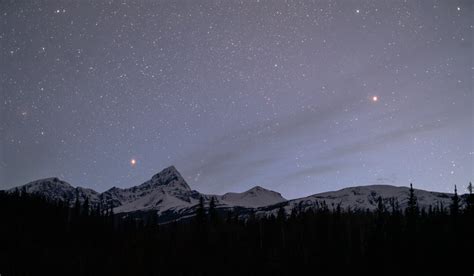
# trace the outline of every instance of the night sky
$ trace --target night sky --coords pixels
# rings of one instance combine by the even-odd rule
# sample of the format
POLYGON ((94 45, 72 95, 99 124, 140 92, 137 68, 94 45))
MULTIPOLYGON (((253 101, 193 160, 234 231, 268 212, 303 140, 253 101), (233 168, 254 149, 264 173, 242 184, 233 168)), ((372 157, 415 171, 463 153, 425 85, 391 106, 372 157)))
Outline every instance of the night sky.
POLYGON ((288 199, 355 185, 382 184, 409 185, 428 190, 451 191, 456 183, 461 193, 473 178, 474 159, 473 34, 473 1, 399 1, 391 0, 361 1, 194 1, 7 1, 0 2, 0 188, 10 188, 40 178, 57 176, 75 185, 103 191, 113 186, 128 187, 139 184, 167 166, 175 165, 193 189, 208 193, 240 192, 257 185, 281 192, 288 199))

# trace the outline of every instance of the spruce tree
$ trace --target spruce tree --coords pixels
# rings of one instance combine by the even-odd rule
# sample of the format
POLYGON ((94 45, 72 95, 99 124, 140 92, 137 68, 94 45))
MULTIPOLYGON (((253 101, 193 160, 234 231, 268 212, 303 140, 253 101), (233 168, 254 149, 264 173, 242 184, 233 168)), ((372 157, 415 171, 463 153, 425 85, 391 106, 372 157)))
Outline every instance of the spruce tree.
POLYGON ((411 216, 417 215, 418 213, 418 207, 417 198, 414 192, 413 186, 411 182, 410 184, 409 196, 408 200, 407 213, 411 216))
POLYGON ((108 213, 108 215, 113 218, 114 214, 114 212, 113 208, 114 208, 112 204, 111 203, 108 213))
POLYGON ((78 219, 76 218, 79 217, 81 209, 81 204, 77 195, 76 194, 76 198, 74 206, 74 210, 73 215, 74 213, 74 219, 78 219))
POLYGON ((474 203, 474 198, 472 193, 473 191, 472 183, 470 181, 467 189, 469 193, 466 200, 466 211, 471 214, 474 203))
POLYGON ((383 214, 385 211, 385 206, 383 202, 383 199, 380 195, 377 199, 377 207, 376 211, 379 216, 383 214))
POLYGON ((286 220, 286 212, 284 208, 282 207, 281 206, 278 210, 277 216, 277 220, 280 222, 282 222, 286 220))
POLYGON ((197 223, 201 225, 204 224, 205 218, 204 200, 205 199, 201 196, 199 200, 199 203, 197 207, 196 214, 196 219, 197 223))
POLYGON ((218 217, 218 216, 216 208, 215 197, 212 197, 209 206, 209 218, 212 224, 213 224, 217 223, 218 217))
MULTIPOLYGON (((254 209, 250 209, 249 214, 246 221, 247 223, 247 224, 255 222, 257 219, 255 212, 255 210, 254 209)), ((237 213, 236 216, 238 216, 237 213)))
POLYGON ((83 216, 87 216, 89 215, 90 207, 89 200, 86 196, 86 198, 83 204, 82 213, 83 216))
POLYGON ((454 196, 452 198, 452 202, 450 207, 451 213, 451 215, 456 216, 458 215, 459 209, 459 198, 457 192, 457 188, 455 184, 454 192, 454 196))
POLYGON ((286 216, 286 212, 284 208, 282 207, 280 207, 277 214, 277 220, 279 224, 280 232, 280 243, 283 249, 284 248, 286 247, 286 239, 285 228, 286 216))

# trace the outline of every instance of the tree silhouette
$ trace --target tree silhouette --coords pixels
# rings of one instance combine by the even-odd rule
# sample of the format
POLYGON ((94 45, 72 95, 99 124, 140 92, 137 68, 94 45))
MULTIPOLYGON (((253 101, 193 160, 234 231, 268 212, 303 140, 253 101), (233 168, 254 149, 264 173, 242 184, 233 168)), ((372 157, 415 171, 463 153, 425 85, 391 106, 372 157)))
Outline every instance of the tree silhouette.
POLYGON ((199 202, 196 211, 196 222, 200 225, 204 224, 206 217, 205 219, 206 214, 204 204, 204 198, 201 196, 199 200, 199 202))
POLYGON ((455 184, 454 190, 454 194, 452 198, 452 202, 450 206, 451 215, 456 216, 458 215, 459 211, 459 200, 460 202, 457 192, 457 188, 455 184))
POLYGON ((218 221, 218 214, 216 208, 216 200, 214 196, 210 198, 212 199, 211 200, 209 204, 209 217, 211 224, 216 224, 218 221))
MULTIPOLYGON (((209 207, 204 198, 200 198, 194 209, 197 215, 192 219, 188 218, 156 226, 154 214, 117 214, 113 220, 111 206, 102 206, 107 212, 94 211, 88 216, 77 196, 74 206, 64 203, 50 201, 18 190, 12 193, 0 192, 0 215, 2 222, 0 229, 0 267, 5 275, 28 275, 45 274, 84 275, 91 271, 95 274, 132 275, 207 275, 210 267, 217 272, 224 272, 234 275, 292 275, 299 269, 329 270, 335 274, 348 274, 339 272, 379 271, 390 266, 392 274, 402 274, 407 271, 419 270, 431 274, 436 274, 437 264, 442 262, 451 267, 453 275, 470 275, 472 268, 458 264, 469 263, 474 246, 472 236, 474 229, 472 215, 461 208, 461 195, 456 200, 457 190, 449 206, 450 210, 458 209, 457 215, 452 211, 441 211, 439 204, 416 216, 399 207, 394 198, 377 198, 377 208, 373 210, 330 208, 322 201, 318 207, 310 208, 294 206, 299 209, 287 218, 284 207, 266 218, 261 211, 256 217, 254 209, 242 211, 237 208, 228 213, 227 219, 214 224, 211 218, 218 200, 210 198, 209 207), (407 258, 412 258, 417 262, 405 262, 407 258), (383 202, 393 206, 385 209, 383 202), (77 209, 79 214, 75 216, 70 215, 77 209), (205 214, 208 206, 209 220, 205 214)), ((413 187, 411 185, 407 208, 414 210, 418 208, 413 187)), ((94 203, 89 202, 93 211, 94 203)))
POLYGON ((467 189, 469 193, 467 196, 466 201, 466 212, 471 213, 472 213, 472 211, 474 203, 473 191, 473 187, 471 182, 469 182, 469 186, 468 184, 467 189))
POLYGON ((407 212, 410 216, 414 216, 418 214, 419 209, 418 208, 417 198, 414 192, 413 186, 411 182, 410 184, 409 195, 407 206, 407 212))
POLYGON ((88 216, 89 215, 90 207, 89 199, 87 196, 83 204, 82 209, 82 213, 84 216, 88 216))
POLYGON ((383 204, 383 199, 380 195, 377 199, 377 207, 376 211, 379 216, 380 216, 384 213, 386 209, 384 203, 383 204))

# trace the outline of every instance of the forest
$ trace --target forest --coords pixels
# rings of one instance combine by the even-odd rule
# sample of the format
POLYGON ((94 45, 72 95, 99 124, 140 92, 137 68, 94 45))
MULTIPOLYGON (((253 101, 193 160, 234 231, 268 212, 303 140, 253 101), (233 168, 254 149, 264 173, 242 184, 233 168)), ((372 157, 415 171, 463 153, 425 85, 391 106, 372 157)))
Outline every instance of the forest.
POLYGON ((13 193, 0 192, 0 275, 7 275, 269 275, 294 275, 298 273, 313 275, 357 274, 361 273, 382 275, 435 274, 445 271, 450 275, 471 275, 474 271, 473 261, 474 205, 472 192, 462 199, 455 193, 450 206, 434 206, 427 209, 419 209, 412 189, 408 199, 409 207, 402 211, 396 203, 387 209, 380 200, 376 211, 343 209, 324 205, 308 210, 294 210, 288 216, 282 208, 276 216, 257 217, 254 213, 244 219, 231 212, 220 213, 212 200, 208 207, 201 201, 195 217, 186 221, 177 221, 166 224, 158 224, 154 215, 146 219, 122 218, 108 208, 92 207, 87 201, 83 203, 51 202, 39 196, 19 192, 13 193))

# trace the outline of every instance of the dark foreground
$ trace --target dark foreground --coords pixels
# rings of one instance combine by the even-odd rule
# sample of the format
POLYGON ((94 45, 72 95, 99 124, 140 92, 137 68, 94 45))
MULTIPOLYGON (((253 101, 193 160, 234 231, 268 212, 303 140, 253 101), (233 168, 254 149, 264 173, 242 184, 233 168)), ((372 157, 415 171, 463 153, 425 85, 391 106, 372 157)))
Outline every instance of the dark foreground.
POLYGON ((7 275, 251 275, 294 275, 300 272, 305 275, 374 274, 380 275, 437 274, 445 271, 450 275, 472 275, 474 269, 472 265, 474 244, 473 209, 470 204, 472 197, 467 198, 467 208, 460 209, 456 198, 451 206, 439 206, 424 210, 418 210, 415 200, 409 209, 403 211, 394 206, 389 211, 381 206, 375 212, 342 210, 336 207, 322 207, 315 210, 295 211, 287 218, 282 211, 276 216, 260 219, 251 216, 245 221, 236 218, 232 213, 221 215, 211 206, 199 209, 197 216, 191 221, 157 226, 154 216, 144 220, 117 219, 109 212, 76 203, 74 208, 67 207, 67 203, 52 203, 31 195, 10 194, 0 193, 0 275, 7 275))

